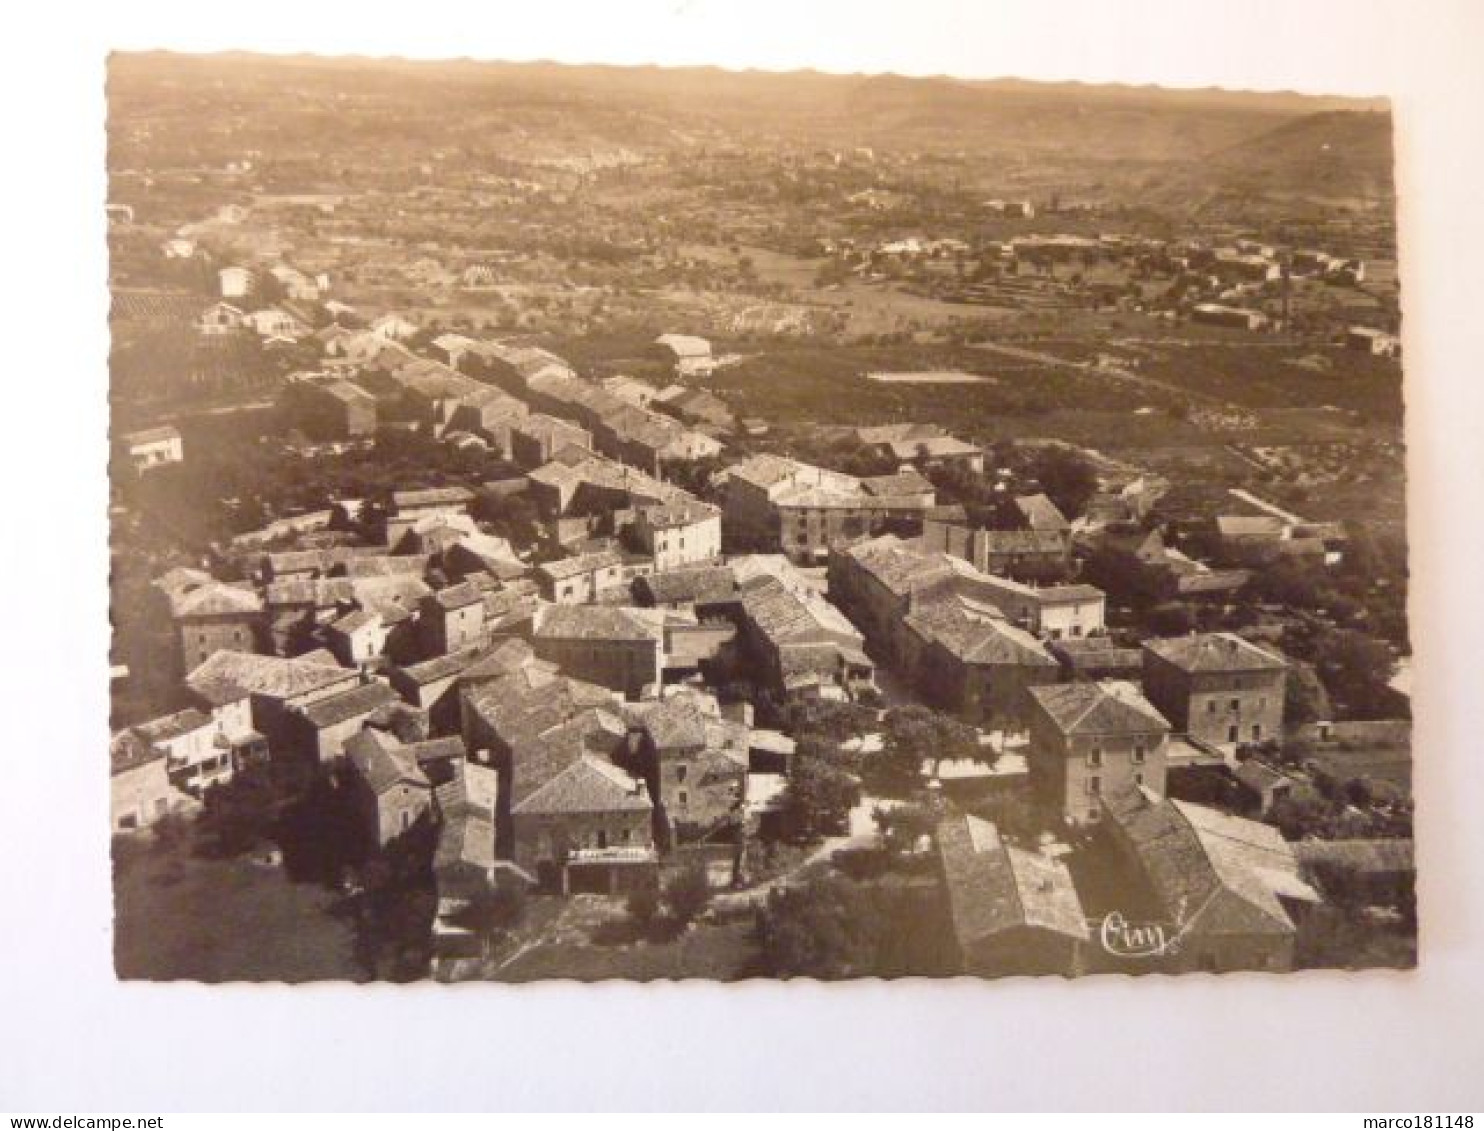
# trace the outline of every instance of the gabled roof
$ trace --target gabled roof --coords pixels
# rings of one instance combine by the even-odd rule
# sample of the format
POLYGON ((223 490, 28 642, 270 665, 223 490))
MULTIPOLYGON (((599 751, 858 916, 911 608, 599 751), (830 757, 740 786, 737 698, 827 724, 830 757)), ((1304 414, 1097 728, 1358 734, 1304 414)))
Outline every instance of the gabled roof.
MULTIPOLYGON (((439 813, 446 821, 462 815, 475 815, 488 820, 494 819, 498 805, 498 773, 490 767, 465 760, 456 760, 451 765, 452 773, 448 780, 436 787, 434 794, 439 813)), ((418 746, 429 746, 425 743, 418 746)))
POLYGON ((1143 644, 1147 652, 1187 672, 1250 672, 1286 670, 1289 666, 1286 660, 1232 633, 1222 632, 1148 640, 1143 644))
POLYGON ((179 712, 136 725, 131 729, 148 743, 167 742, 211 725, 212 719, 193 707, 179 712))
POLYGON ((345 742, 345 751, 349 764, 367 784, 374 794, 380 795, 402 783, 427 788, 430 784, 425 774, 407 748, 392 735, 369 728, 364 728, 345 742))
POLYGON ((639 577, 635 583, 637 595, 653 604, 663 604, 688 601, 702 603, 732 600, 737 596, 736 580, 732 569, 722 566, 679 569, 659 572, 639 577))
POLYGON ((218 704, 235 701, 250 693, 272 698, 289 699, 312 693, 355 678, 355 672, 341 667, 301 660, 223 650, 215 653, 186 676, 189 687, 207 701, 218 704))
POLYGON ((663 634, 663 614, 655 610, 597 605, 569 605, 558 604, 545 606, 538 610, 534 619, 533 632, 535 638, 640 641, 661 641, 663 634))
POLYGON ((1029 689, 1034 701, 1064 735, 1144 734, 1169 731, 1171 726, 1133 684, 1123 681, 1101 681, 1037 686, 1029 689))
POLYGON ((302 708, 303 715, 315 728, 320 729, 340 724, 355 718, 369 715, 379 709, 400 700, 397 694, 385 683, 373 681, 311 703, 302 708))
POLYGON ((220 616, 255 615, 263 611, 263 602, 253 590, 213 581, 179 591, 171 597, 172 616, 179 619, 220 616))
POLYGON ((644 507, 640 511, 646 523, 655 530, 667 529, 689 526, 718 517, 720 513, 718 508, 698 500, 691 499, 644 507))
POLYGON ((1202 934, 1294 934, 1294 923, 1279 897, 1315 902, 1318 895, 1301 879, 1294 850, 1276 829, 1259 822, 1229 816, 1202 806, 1162 799, 1148 792, 1131 790, 1103 798, 1104 809, 1132 850, 1164 913, 1187 930, 1202 934))
POLYGON ((519 814, 560 813, 649 812, 652 804, 639 783, 618 767, 590 755, 583 755, 577 759, 515 805, 512 811, 519 814))
POLYGON ((559 581, 619 565, 623 562, 621 555, 612 551, 602 551, 545 563, 536 567, 536 572, 553 581, 559 581))
POLYGON ((1021 928, 1037 928, 1061 934, 1073 940, 1086 941, 1090 937, 1079 899, 1065 864, 1007 844, 992 823, 970 815, 950 817, 938 825, 936 839, 956 939, 966 948, 1005 931, 1021 928))
POLYGON ((432 594, 432 599, 442 610, 453 611, 483 601, 483 591, 474 583, 466 581, 440 590, 432 594))
POLYGON ((1029 527, 1033 529, 1056 530, 1066 530, 1070 525, 1066 517, 1049 497, 1043 493, 1016 497, 1014 503, 1029 527))
POLYGON ((1005 621, 1003 614, 991 615, 952 595, 923 603, 902 620, 904 624, 923 638, 936 643, 964 663, 986 665, 1009 665, 1048 668, 1057 666, 1057 662, 1035 636, 1005 621))

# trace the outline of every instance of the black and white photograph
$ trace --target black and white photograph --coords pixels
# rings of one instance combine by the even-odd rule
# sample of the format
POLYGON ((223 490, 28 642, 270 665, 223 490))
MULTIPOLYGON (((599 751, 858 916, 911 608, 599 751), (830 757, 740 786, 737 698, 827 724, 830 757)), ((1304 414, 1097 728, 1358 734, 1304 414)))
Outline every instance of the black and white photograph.
POLYGON ((1385 101, 949 78, 122 52, 108 60, 114 898, 119 977, 216 981, 824 978, 1411 967, 1416 955, 1401 350, 1392 119, 1385 101))
POLYGON ((358 1124, 522 1112, 997 1112, 1022 1125, 1307 1111, 1320 1131, 1470 1131, 1484 1115, 1484 822, 1479 821, 1484 457, 1483 9, 1469 0, 913 0, 570 0, 82 5, 61 0, 16 18, 5 53, 4 473, 6 652, 0 1125, 185 1131, 264 1111, 358 1124))

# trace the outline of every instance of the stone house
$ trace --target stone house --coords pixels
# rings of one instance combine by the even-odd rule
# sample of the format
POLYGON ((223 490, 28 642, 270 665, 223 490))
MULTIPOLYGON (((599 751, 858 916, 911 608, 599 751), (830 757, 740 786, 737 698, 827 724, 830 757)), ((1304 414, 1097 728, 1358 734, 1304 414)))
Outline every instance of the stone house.
POLYGON ((1232 633, 1208 633, 1145 641, 1143 683, 1146 694, 1178 731, 1221 747, 1281 738, 1288 661, 1232 633))
POLYGON ((935 834, 939 870, 963 973, 987 977, 1022 975, 1074 975, 1083 972, 1091 938, 1077 893, 1065 864, 1007 843, 992 823, 970 815, 958 815, 941 820, 935 834))
POLYGON ((1166 787, 1169 724, 1131 682, 1107 681, 1048 685, 1031 688, 1028 764, 1033 795, 1038 803, 1073 827, 1094 823, 1102 818, 1102 797, 1122 790, 1144 788, 1161 797, 1166 787))
POLYGON ((173 784, 167 771, 165 754, 129 730, 113 738, 110 747, 110 827, 116 834, 146 829, 171 812, 191 804, 193 800, 173 784))
POLYGON ((264 601, 251 589, 216 581, 205 574, 185 576, 188 570, 157 581, 167 600, 179 643, 182 671, 191 671, 221 649, 253 653, 261 646, 265 622, 264 601))
POLYGON ((380 848, 410 830, 433 806, 433 786, 428 775, 418 763, 415 745, 405 745, 392 735, 365 727, 347 740, 344 746, 354 807, 361 823, 367 845, 380 848))
POLYGON ((1130 790, 1104 798, 1105 830, 1111 844, 1138 877, 1149 901, 1157 908, 1166 931, 1180 940, 1178 949, 1164 958, 1166 970, 1220 972, 1245 970, 1284 971, 1293 968, 1297 920, 1303 906, 1319 902, 1319 896, 1302 877, 1294 849, 1276 828, 1198 805, 1160 798, 1149 790, 1130 790))
POLYGON ((664 662, 664 614, 656 610, 621 607, 556 604, 538 609, 533 622, 531 640, 536 657, 552 663, 569 676, 612 690, 633 701, 653 692, 661 685, 664 662))

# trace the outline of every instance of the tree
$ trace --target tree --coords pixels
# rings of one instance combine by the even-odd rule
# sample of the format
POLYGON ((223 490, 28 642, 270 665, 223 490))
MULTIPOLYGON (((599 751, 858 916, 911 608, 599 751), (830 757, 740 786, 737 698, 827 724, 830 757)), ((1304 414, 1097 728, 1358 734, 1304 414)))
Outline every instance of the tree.
POLYGON ((1376 702, 1389 700, 1388 683, 1394 669, 1394 660, 1389 650, 1382 642, 1359 632, 1340 629, 1322 632, 1317 638, 1314 647, 1314 659, 1317 672, 1331 696, 1351 713, 1364 712, 1376 702))
POLYGON ((1076 451, 1059 446, 1045 447, 1033 465, 1033 471, 1045 493, 1069 519, 1080 516, 1099 485, 1097 474, 1091 463, 1076 451))
POLYGON ((758 914, 757 932, 764 964, 770 976, 783 978, 799 976, 833 979, 871 974, 876 951, 872 925, 864 921, 854 887, 844 879, 826 878, 801 887, 786 887, 772 891, 765 906, 758 914))
POLYGON ((660 896, 656 888, 648 884, 632 889, 626 900, 626 911, 631 921, 640 933, 646 933, 652 928, 660 910, 660 896))
POLYGON ((1153 634, 1160 636, 1175 636, 1184 635, 1194 630, 1196 622, 1195 617, 1188 605, 1174 601, 1162 603, 1150 610, 1147 619, 1148 627, 1153 634))
POLYGON ((942 761, 970 760, 991 763, 994 757, 993 748, 979 744, 977 731, 949 715, 918 704, 894 709, 887 713, 881 751, 866 758, 866 771, 873 784, 889 794, 906 795, 920 787, 923 764, 929 764, 935 776, 942 761))
POLYGON ((1331 718, 1333 714, 1333 707, 1324 686, 1312 665, 1295 661, 1288 672, 1285 687, 1284 720, 1291 725, 1301 725, 1331 718))
POLYGON ((937 815, 930 807, 914 804, 908 804, 888 808, 879 806, 873 810, 872 817, 877 826, 882 843, 889 857, 912 851, 924 836, 931 835, 937 823, 937 815))
POLYGON ((850 774, 816 758, 796 757, 793 769, 781 799, 781 821, 788 835, 794 840, 811 841, 842 829, 852 808, 859 803, 860 789, 858 781, 850 774))
POLYGON ((481 888, 455 918, 456 924, 472 931, 488 942, 522 923, 527 910, 527 890, 522 884, 499 884, 494 886, 481 888))
POLYGON ((697 863, 688 866, 671 878, 664 888, 664 903, 670 915, 678 925, 684 927, 694 921, 707 907, 711 898, 709 878, 704 864, 697 863))

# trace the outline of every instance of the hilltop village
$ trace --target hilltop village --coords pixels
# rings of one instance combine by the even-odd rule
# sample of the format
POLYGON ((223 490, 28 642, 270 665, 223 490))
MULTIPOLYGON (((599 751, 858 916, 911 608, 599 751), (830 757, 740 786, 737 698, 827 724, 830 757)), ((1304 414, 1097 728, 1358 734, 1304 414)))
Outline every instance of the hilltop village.
MULTIPOLYGON (((356 198, 234 192, 176 224, 120 199, 109 215, 116 273, 113 492, 114 731, 109 754, 120 973, 154 977, 485 979, 1234 971, 1412 963, 1415 949, 1404 569, 1389 511, 1367 522, 1352 477, 1384 477, 1400 449, 1375 419, 1326 422, 1323 444, 1272 438, 1273 418, 1169 377, 1131 333, 1089 352, 1038 339, 990 342, 981 357, 1104 391, 1135 429, 1157 418, 1224 438, 1199 466, 1114 449, 1077 430, 993 428, 953 399, 990 375, 877 350, 859 369, 862 400, 820 410, 785 373, 761 375, 756 341, 696 319, 557 348, 535 303, 524 325, 455 314, 531 268, 485 254, 385 254, 353 238, 356 198), (912 389, 942 394, 919 415, 912 389)), ((1170 238, 1120 230, 1093 206, 994 197, 979 204, 999 238, 828 236, 813 248, 820 289, 876 286, 932 308, 1010 308, 1036 319, 1114 309, 1218 350, 1292 353, 1280 366, 1400 377, 1393 308, 1362 289, 1376 268, 1352 230, 1327 251, 1268 238, 1261 227, 1170 238), (1051 212, 1067 230, 1013 232, 1051 212)), ((902 204, 889 188, 848 193, 852 208, 886 216, 902 204)), ((241 185, 257 175, 247 159, 190 183, 241 185)), ((903 333, 910 349, 949 348, 923 326, 903 333)), ((430 217, 448 204, 429 186, 415 193, 430 217)))

